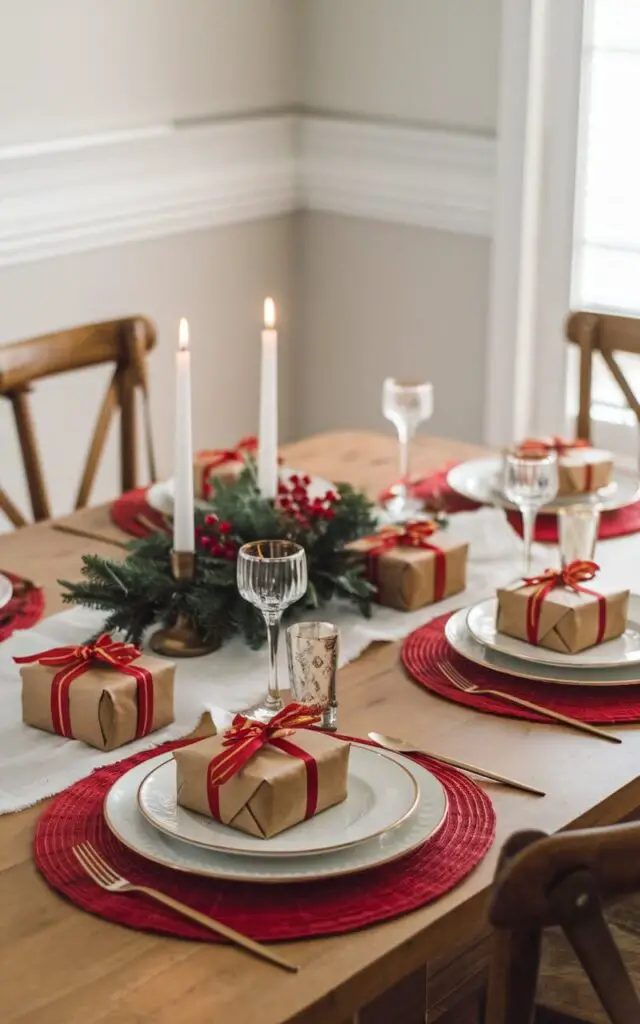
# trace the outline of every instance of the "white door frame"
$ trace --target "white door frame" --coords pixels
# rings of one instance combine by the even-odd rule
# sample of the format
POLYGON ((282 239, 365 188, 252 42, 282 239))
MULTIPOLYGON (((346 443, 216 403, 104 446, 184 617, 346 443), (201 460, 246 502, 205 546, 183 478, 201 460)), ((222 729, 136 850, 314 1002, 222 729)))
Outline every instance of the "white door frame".
POLYGON ((504 445, 527 435, 561 432, 566 428, 566 380, 562 323, 569 309, 574 233, 575 193, 585 0, 503 0, 498 127, 497 193, 492 266, 485 399, 485 440, 492 445, 504 445))

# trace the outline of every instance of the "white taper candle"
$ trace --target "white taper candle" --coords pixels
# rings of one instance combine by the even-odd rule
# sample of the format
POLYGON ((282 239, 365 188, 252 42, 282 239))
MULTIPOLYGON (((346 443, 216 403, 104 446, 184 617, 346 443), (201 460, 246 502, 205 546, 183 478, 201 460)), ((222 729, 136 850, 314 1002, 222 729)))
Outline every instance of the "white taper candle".
POLYGON ((274 499, 277 493, 278 477, 278 402, 277 387, 278 365, 277 355, 278 345, 278 336, 275 327, 276 317, 274 299, 266 298, 264 302, 264 328, 262 336, 259 437, 258 454, 258 486, 264 498, 274 499))
POLYGON ((176 395, 175 418, 174 479, 174 522, 173 547, 175 551, 190 552, 195 551, 194 532, 194 496, 191 395, 191 360, 189 346, 189 329, 187 319, 181 318, 179 329, 179 345, 176 354, 176 395))

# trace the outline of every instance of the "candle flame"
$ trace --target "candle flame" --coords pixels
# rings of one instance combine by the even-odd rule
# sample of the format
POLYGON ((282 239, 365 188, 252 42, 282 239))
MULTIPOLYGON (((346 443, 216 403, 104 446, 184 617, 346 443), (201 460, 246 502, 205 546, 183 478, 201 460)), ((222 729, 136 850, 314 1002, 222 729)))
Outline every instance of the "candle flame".
POLYGON ((275 327, 276 319, 276 310, 274 300, 268 296, 264 301, 264 326, 268 329, 272 329, 275 327))
POLYGON ((187 319, 183 317, 180 319, 179 326, 179 349, 184 350, 188 348, 189 344, 189 327, 187 319))

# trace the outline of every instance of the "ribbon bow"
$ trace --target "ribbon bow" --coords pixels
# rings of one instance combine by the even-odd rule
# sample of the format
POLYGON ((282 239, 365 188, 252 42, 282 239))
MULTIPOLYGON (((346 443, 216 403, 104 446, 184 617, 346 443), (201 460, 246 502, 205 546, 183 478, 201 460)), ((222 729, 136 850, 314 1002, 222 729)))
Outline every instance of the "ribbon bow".
POLYGON ((373 547, 369 549, 368 554, 375 556, 399 546, 408 547, 415 547, 425 549, 433 549, 434 545, 428 540, 438 529, 438 525, 433 521, 420 521, 408 521, 402 525, 391 525, 382 527, 377 534, 369 536, 364 539, 373 543, 373 547))
POLYGON ((69 691, 73 681, 88 670, 94 664, 105 664, 133 677, 137 685, 137 718, 136 739, 151 732, 153 717, 153 679, 148 669, 131 664, 141 656, 141 651, 132 644, 115 641, 105 632, 90 644, 53 648, 33 655, 17 657, 13 660, 19 664, 37 663, 46 666, 60 668, 51 683, 51 709, 53 730, 66 738, 73 738, 70 717, 69 691))
POLYGON ((432 520, 411 520, 402 525, 391 525, 382 527, 377 534, 362 539, 373 544, 367 551, 369 575, 373 582, 379 587, 379 572, 378 559, 380 555, 397 547, 409 547, 432 551, 435 557, 434 578, 434 603, 443 599, 446 585, 446 557, 444 551, 430 540, 440 527, 432 520))
MULTIPOLYGON (((267 724, 249 719, 240 714, 236 714, 231 726, 224 736, 223 743, 224 750, 211 761, 209 767, 209 779, 212 786, 220 786, 234 776, 263 746, 270 744, 283 750, 282 741, 296 729, 308 728, 318 722, 321 716, 321 709, 314 706, 291 703, 281 710, 267 724)), ((294 744, 287 744, 290 748, 294 744)))
POLYGON ((566 586, 578 593, 585 593, 598 599, 599 620, 596 643, 600 643, 603 639, 606 627, 606 601, 603 595, 583 586, 583 582, 593 579, 600 569, 596 562, 584 560, 574 560, 560 570, 548 569, 536 576, 524 578, 523 583, 527 586, 536 586, 536 589, 529 598, 527 606, 527 638, 530 643, 537 644, 541 615, 542 602, 555 587, 566 586))
POLYGON ((559 456, 563 455, 572 450, 591 447, 590 442, 583 439, 565 440, 558 436, 554 435, 546 439, 537 439, 533 438, 525 439, 518 447, 518 454, 526 455, 545 454, 554 452, 559 456))
POLYGON ((248 436, 240 440, 234 448, 205 450, 199 451, 195 458, 207 460, 203 468, 203 498, 207 499, 211 496, 213 489, 210 477, 212 471, 229 462, 244 461, 246 456, 257 451, 258 441, 255 436, 248 436))
POLYGON ((244 767, 258 751, 268 744, 289 755, 300 758, 305 764, 307 780, 306 809, 305 818, 311 818, 316 811, 318 798, 318 773, 316 760, 309 753, 287 739, 295 729, 309 728, 320 720, 322 712, 318 706, 292 703, 282 709, 267 724, 251 720, 240 714, 236 714, 230 728, 225 734, 223 741, 223 749, 208 765, 207 792, 210 809, 214 818, 220 819, 220 787, 244 767))

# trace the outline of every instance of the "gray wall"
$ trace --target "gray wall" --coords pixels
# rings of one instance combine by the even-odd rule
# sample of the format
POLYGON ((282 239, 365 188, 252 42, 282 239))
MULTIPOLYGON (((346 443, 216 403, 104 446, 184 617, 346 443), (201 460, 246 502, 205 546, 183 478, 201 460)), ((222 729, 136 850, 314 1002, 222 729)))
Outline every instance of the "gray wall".
POLYGON ((500 10, 501 0, 301 0, 299 24, 304 58, 301 94, 306 105, 318 109, 379 119, 400 119, 425 124, 485 131, 495 131, 500 10))
MULTIPOLYGON (((172 466, 174 393, 174 362, 178 319, 188 310, 192 344, 194 440, 197 447, 226 445, 257 429, 260 338, 260 317, 264 295, 275 295, 281 312, 280 379, 282 433, 284 438, 292 436, 292 326, 292 217, 284 217, 109 248, 3 269, 0 273, 0 303, 3 339, 33 336, 64 324, 89 322, 144 311, 158 326, 159 344, 150 362, 153 422, 161 473, 170 475, 172 466)), ((32 397, 47 480, 55 509, 70 510, 97 411, 109 374, 103 367, 41 382, 32 397)), ((27 509, 18 449, 8 403, 0 402, 0 483, 27 509)), ((114 430, 92 500, 103 500, 117 493, 117 434, 114 430)))
POLYGON ((327 214, 301 213, 298 228, 302 241, 302 261, 298 268, 304 346, 297 349, 296 378, 298 384, 296 425, 303 435, 332 427, 356 427, 391 431, 380 412, 382 379, 387 375, 409 380, 431 379, 435 387, 435 413, 426 430, 454 437, 476 439, 482 418, 484 345, 488 289, 489 243, 482 239, 327 214))
POLYGON ((154 125, 178 119, 225 115, 292 104, 295 97, 292 0, 18 0, 0 0, 0 142, 37 141, 81 133, 154 125))
MULTIPOLYGON (((384 427, 379 412, 381 383, 385 375, 419 377, 434 380, 436 413, 427 430, 469 440, 481 437, 490 244, 487 240, 376 221, 314 213, 305 217, 299 230, 302 356, 297 366, 300 395, 296 425, 301 434, 333 426, 384 427)), ((299 24, 305 52, 304 96, 307 106, 342 116, 369 118, 381 123, 401 121, 492 134, 495 129, 497 104, 496 74, 500 13, 500 0, 348 0, 305 0, 299 24)))
MULTIPOLYGON (((295 83, 292 0, 33 0, 0 0, 0 146, 62 138, 76 134, 149 126, 167 121, 279 108, 292 102, 295 83)), ((158 324, 159 349, 151 361, 154 423, 161 471, 170 474, 172 457, 174 353, 179 316, 189 317, 194 351, 194 432, 197 445, 224 445, 257 428, 261 301, 267 293, 276 296, 282 322, 282 432, 285 439, 292 431, 290 366, 292 218, 279 218, 0 268, 0 344, 73 325, 142 312, 158 324)), ((43 382, 34 396, 36 427, 55 512, 69 512, 106 375, 100 370, 43 382)), ((0 401, 0 484, 27 510, 23 474, 8 404, 0 401)), ((92 498, 101 501, 117 493, 115 435, 92 498)))

